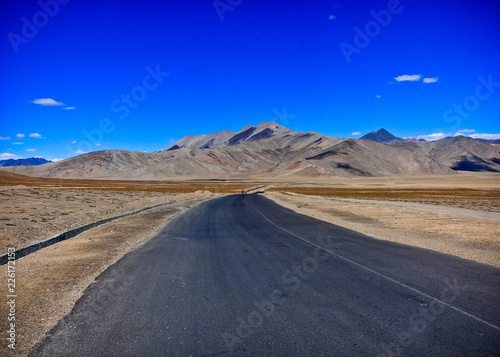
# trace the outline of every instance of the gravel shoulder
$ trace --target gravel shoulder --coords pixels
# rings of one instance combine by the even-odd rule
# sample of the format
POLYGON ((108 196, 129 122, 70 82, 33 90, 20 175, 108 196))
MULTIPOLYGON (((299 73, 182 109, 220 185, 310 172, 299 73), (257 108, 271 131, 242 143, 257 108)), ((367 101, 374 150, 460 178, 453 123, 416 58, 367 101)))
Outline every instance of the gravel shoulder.
POLYGON ((265 195, 281 205, 300 213, 307 215, 381 239, 438 251, 498 267, 500 267, 500 214, 496 213, 419 203, 376 200, 352 199, 312 196, 298 194, 269 192, 265 195))

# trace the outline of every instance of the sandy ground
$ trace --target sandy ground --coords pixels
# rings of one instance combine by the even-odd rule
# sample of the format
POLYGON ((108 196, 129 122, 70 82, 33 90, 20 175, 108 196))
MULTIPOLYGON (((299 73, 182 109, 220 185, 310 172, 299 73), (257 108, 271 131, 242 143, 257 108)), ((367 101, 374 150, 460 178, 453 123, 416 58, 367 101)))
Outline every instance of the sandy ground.
MULTIPOLYGON (((215 195, 198 193, 176 195, 174 203, 132 216, 113 221, 90 230, 70 239, 40 250, 16 261, 16 339, 16 350, 12 351, 7 346, 6 333, 4 332, 0 343, 0 356, 24 356, 63 317, 68 314, 86 287, 91 284, 98 275, 128 252, 141 244, 151 237, 166 224, 171 217, 215 195)), ((90 211, 82 212, 72 206, 75 216, 67 220, 55 220, 55 231, 61 227, 68 227, 69 222, 79 225, 95 218, 101 219, 99 212, 90 211)), ((108 214, 113 215, 127 209, 137 208, 135 201, 126 206, 115 209, 106 208, 107 201, 120 200, 119 196, 102 197, 94 192, 84 197, 93 204, 95 200, 103 203, 98 208, 108 214)), ((0 327, 3 332, 8 330, 7 321, 8 307, 5 289, 1 289, 4 301, 0 305, 0 327)), ((59 212, 68 208, 60 197, 74 197, 74 192, 58 192, 59 212)), ((172 200, 171 194, 166 197, 149 197, 140 205, 149 205, 166 199, 172 200)), ((7 266, 1 266, 0 275, 6 279, 3 285, 7 286, 7 266)), ((40 193, 46 199, 55 199, 51 193, 40 193)), ((13 238, 23 230, 10 231, 13 238)), ((33 195, 25 189, 21 189, 24 195, 33 195)), ((10 222, 20 222, 18 218, 10 222)), ((26 202, 26 210, 30 205, 26 202)), ((127 195, 123 200, 129 200, 127 195)), ((50 205, 47 206, 48 213, 50 205)))
POLYGON ((286 193, 268 192, 267 197, 284 206, 298 212, 381 239, 415 246, 433 250, 500 267, 500 213, 475 210, 421 203, 355 199, 314 196, 309 196, 293 193, 286 193))
POLYGON ((19 186, 12 187, 0 186, 0 196, 2 209, 0 213, 0 254, 5 254, 8 247, 21 248, 71 229, 106 218, 115 216, 158 204, 179 201, 177 200, 197 197, 204 194, 203 192, 177 194, 173 193, 149 192, 123 192, 97 189, 93 190, 31 187, 19 186))

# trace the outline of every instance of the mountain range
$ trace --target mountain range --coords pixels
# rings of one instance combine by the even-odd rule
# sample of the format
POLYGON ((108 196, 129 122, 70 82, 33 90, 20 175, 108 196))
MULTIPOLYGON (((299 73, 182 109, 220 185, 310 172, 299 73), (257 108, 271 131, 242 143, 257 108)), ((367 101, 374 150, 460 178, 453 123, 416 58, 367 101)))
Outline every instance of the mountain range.
POLYGON ((0 166, 31 166, 40 165, 52 162, 52 161, 39 157, 31 157, 33 158, 12 159, 0 160, 0 166))
POLYGON ((119 150, 96 151, 59 161, 38 166, 20 166, 1 169, 24 175, 41 177, 115 179, 158 180, 176 178, 244 178, 261 176, 272 177, 303 176, 309 177, 324 176, 338 176, 342 177, 408 175, 452 174, 458 171, 479 171, 500 172, 500 144, 487 142, 463 136, 450 137, 431 142, 400 139, 383 129, 370 133, 359 139, 342 139, 325 136, 314 132, 296 132, 272 121, 263 122, 256 126, 248 126, 239 131, 225 131, 204 135, 187 136, 161 151, 149 153, 119 150))

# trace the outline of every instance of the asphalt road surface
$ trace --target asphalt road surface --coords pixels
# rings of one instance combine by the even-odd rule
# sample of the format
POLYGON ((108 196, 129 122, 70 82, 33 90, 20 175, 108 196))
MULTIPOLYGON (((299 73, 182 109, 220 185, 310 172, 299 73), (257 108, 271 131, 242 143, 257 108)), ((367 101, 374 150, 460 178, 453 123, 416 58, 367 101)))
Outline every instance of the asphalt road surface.
POLYGON ((71 313, 56 326, 45 340, 32 351, 32 356, 248 356, 500 356, 500 269, 435 252, 374 239, 361 234, 290 211, 259 195, 230 195, 205 202, 172 221, 162 232, 106 270, 86 291, 71 313))

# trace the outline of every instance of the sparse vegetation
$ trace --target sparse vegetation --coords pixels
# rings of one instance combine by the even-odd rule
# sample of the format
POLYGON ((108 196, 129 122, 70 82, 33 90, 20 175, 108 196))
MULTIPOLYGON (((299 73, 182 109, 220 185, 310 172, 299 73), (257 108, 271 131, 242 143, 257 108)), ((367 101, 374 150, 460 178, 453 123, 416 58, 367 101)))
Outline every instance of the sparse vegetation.
POLYGON ((63 179, 41 178, 19 175, 0 170, 0 186, 16 186, 21 185, 41 189, 52 189, 50 194, 54 199, 62 196, 63 192, 60 193, 58 189, 72 189, 80 191, 94 190, 99 192, 100 197, 107 197, 113 193, 110 192, 125 192, 130 193, 137 192, 160 193, 193 193, 197 191, 210 191, 216 193, 239 193, 243 189, 249 189, 256 186, 254 182, 243 181, 239 182, 235 181, 217 180, 218 181, 209 180, 205 181, 201 180, 195 180, 179 182, 177 181, 134 181, 112 180, 72 179, 63 179))

